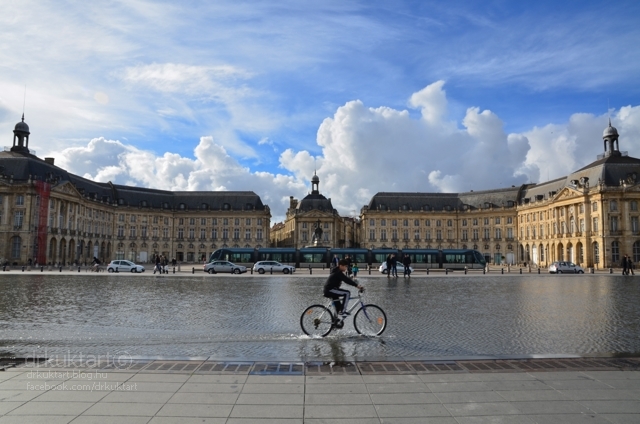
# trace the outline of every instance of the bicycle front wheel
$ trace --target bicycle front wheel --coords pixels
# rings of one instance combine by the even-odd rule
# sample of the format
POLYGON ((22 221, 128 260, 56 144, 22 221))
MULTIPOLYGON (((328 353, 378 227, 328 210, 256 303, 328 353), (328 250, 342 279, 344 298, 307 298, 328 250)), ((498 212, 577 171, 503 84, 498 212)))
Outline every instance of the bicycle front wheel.
POLYGON ((329 309, 322 305, 312 305, 305 310, 301 316, 300 321, 301 327, 304 333, 313 337, 323 337, 329 334, 333 328, 333 315, 329 309))
POLYGON ((362 305, 354 317, 354 327, 358 333, 367 336, 376 336, 383 333, 387 324, 387 318, 385 312, 378 306, 372 304, 362 305))

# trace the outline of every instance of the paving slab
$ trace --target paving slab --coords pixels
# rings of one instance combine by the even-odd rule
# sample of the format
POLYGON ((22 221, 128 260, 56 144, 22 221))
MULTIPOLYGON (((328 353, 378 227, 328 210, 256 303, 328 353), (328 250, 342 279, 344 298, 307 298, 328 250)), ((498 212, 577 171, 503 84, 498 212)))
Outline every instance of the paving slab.
POLYGON ((368 370, 362 374, 322 374, 323 370, 314 371, 312 375, 251 375, 248 371, 211 374, 163 371, 113 372, 76 375, 39 374, 29 377, 25 371, 0 373, 0 391, 0 423, 86 424, 137 423, 158 424, 238 424, 303 423, 360 424, 381 423, 460 424, 487 423, 540 424, 553 423, 640 424, 640 371, 615 371, 469 372, 452 369, 447 373, 407 373, 409 368, 391 364, 380 368, 385 372, 376 374, 368 370), (128 391, 121 390, 126 385, 135 389, 128 391))
POLYGON ((375 407, 371 404, 367 405, 305 405, 304 412, 304 420, 317 418, 326 419, 350 418, 348 417, 359 418, 377 418, 378 416, 375 407))
POLYGON ((166 404, 160 408, 155 415, 169 417, 192 417, 215 418, 224 418, 228 417, 234 405, 204 404, 166 404))

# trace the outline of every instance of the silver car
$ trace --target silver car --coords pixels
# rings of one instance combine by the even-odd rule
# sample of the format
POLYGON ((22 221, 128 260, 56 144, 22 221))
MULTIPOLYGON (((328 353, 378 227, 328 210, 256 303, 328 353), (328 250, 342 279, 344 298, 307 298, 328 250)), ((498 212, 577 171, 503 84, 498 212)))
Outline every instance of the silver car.
POLYGON ((211 262, 204 265, 204 271, 210 274, 221 273, 228 273, 239 274, 247 272, 247 268, 241 265, 237 265, 231 262, 222 260, 218 260, 211 262))
POLYGON ((578 273, 583 274, 584 272, 583 268, 571 262, 557 261, 552 263, 549 267, 549 273, 555 273, 559 274, 566 273, 578 273))
MULTIPOLYGON (((404 274, 404 266, 402 263, 398 262, 396 265, 396 269, 398 274, 404 274)), ((387 265, 384 261, 379 267, 379 271, 384 274, 388 273, 387 269, 387 265)), ((410 265, 409 268, 410 273, 413 273, 414 270, 410 265)))
POLYGON ((287 274, 295 272, 295 267, 290 265, 285 265, 279 262, 275 261, 260 261, 255 263, 253 267, 253 271, 263 275, 266 272, 271 272, 272 269, 275 272, 281 272, 287 274))
POLYGON ((107 271, 111 273, 116 272, 123 272, 140 273, 145 271, 145 269, 142 265, 138 265, 130 261, 126 260, 114 260, 109 263, 107 267, 107 271))

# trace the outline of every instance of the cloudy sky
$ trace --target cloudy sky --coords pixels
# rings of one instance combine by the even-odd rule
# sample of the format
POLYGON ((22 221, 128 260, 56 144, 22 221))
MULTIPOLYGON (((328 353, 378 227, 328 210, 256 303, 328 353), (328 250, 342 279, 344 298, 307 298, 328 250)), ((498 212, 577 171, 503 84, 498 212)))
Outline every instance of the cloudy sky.
POLYGON ((620 149, 640 157, 640 2, 634 1, 392 1, 247 1, 237 0, 195 1, 96 0, 92 1, 0 0, 0 122, 5 146, 11 146, 13 128, 23 112, 31 130, 30 146, 39 157, 55 156, 57 165, 93 180, 172 190, 253 190, 271 207, 274 222, 283 219, 290 194, 300 199, 310 191, 310 178, 317 169, 321 189, 342 215, 356 215, 377 191, 447 192, 488 189, 558 178, 591 162, 603 151, 601 136, 609 116, 621 134, 620 149))

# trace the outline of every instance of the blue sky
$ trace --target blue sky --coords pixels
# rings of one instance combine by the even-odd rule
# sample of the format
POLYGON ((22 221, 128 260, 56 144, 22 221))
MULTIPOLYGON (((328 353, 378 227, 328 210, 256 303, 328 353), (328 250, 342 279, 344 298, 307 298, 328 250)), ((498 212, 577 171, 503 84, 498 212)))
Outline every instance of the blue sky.
POLYGON ((640 2, 568 1, 559 2, 469 1, 289 1, 267 2, 245 1, 20 1, 0 1, 5 12, 0 18, 0 130, 10 146, 13 126, 21 117, 26 86, 25 119, 32 131, 30 146, 40 157, 54 156, 61 167, 96 180, 175 190, 254 190, 272 209, 275 222, 283 218, 290 194, 301 199, 309 190, 309 178, 317 168, 321 190, 342 214, 353 215, 378 191, 460 191, 496 188, 562 176, 592 161, 602 149, 601 135, 609 115, 621 134, 620 148, 640 156, 640 86, 640 2))

